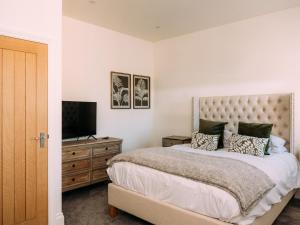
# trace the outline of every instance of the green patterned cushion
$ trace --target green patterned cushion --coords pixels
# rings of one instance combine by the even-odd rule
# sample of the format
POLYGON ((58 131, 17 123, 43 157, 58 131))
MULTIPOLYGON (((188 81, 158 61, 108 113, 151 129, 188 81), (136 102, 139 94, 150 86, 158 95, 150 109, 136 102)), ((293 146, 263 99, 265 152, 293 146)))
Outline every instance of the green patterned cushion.
MULTIPOLYGON (((238 130, 238 134, 243 135, 251 136, 261 138, 270 138, 270 137, 272 130, 273 124, 254 123, 249 123, 239 122, 238 130)), ((268 155, 269 141, 268 142, 264 151, 265 151, 264 155, 268 155)))
POLYGON ((200 122, 199 131, 201 133, 212 135, 220 135, 219 141, 218 144, 218 148, 224 148, 223 142, 223 138, 225 126, 228 122, 214 121, 207 120, 201 119, 200 118, 199 124, 200 122))
POLYGON ((213 151, 217 150, 219 141, 220 135, 209 135, 201 133, 195 132, 193 132, 192 135, 192 139, 191 144, 192 148, 197 149, 205 150, 209 151, 213 151))
POLYGON ((229 151, 234 152, 242 153, 243 154, 247 154, 255 156, 263 157, 264 155, 264 151, 269 140, 268 138, 260 138, 249 136, 241 135, 237 134, 233 134, 230 139, 230 146, 229 151))

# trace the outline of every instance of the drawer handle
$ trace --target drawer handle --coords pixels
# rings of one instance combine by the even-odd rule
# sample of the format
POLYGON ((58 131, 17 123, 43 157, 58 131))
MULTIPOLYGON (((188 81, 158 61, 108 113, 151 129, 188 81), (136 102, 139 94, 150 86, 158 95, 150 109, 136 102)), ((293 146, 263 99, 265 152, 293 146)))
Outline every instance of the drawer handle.
POLYGON ((76 165, 74 164, 72 166, 74 169, 76 165))
POLYGON ((72 151, 72 155, 75 155, 77 153, 73 152, 72 151))
POLYGON ((73 183, 75 180, 75 178, 72 178, 73 183))
POLYGON ((106 147, 105 150, 108 150, 108 147, 106 147))
POLYGON ((108 161, 110 159, 106 158, 105 161, 108 161))

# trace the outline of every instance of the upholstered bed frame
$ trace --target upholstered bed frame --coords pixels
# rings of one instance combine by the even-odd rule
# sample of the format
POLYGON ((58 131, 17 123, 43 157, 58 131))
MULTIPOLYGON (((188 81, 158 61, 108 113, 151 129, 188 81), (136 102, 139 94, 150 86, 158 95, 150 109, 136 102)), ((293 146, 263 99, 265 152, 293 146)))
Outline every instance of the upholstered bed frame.
POLYGON ((201 97, 200 98, 194 97, 193 100, 193 108, 192 123, 193 130, 199 130, 199 118, 203 119, 228 122, 226 129, 233 132, 237 132, 238 128, 238 121, 247 122, 272 123, 273 125, 272 134, 279 136, 287 140, 287 147, 291 153, 294 153, 294 124, 293 117, 294 107, 293 94, 271 94, 267 95, 258 95, 236 96, 201 97))
MULTIPOLYGON (((237 131, 238 121, 251 122, 274 123, 273 134, 280 136, 287 140, 287 146, 291 153, 294 153, 294 143, 293 98, 293 94, 273 94, 269 95, 234 96, 204 97, 193 97, 192 130, 198 130, 199 126, 199 118, 220 121, 225 121, 229 122, 226 128, 232 131, 237 131)), ((164 202, 155 200, 134 192, 130 191, 111 183, 108 187, 108 198, 109 212, 112 217, 116 216, 117 208, 141 218, 154 224, 161 225, 227 225, 229 224, 216 219, 186 210, 177 207, 164 202)), ((274 204, 270 211, 255 220, 253 225, 271 225, 289 201, 295 195, 296 190, 293 190, 285 196, 280 203, 274 204)))

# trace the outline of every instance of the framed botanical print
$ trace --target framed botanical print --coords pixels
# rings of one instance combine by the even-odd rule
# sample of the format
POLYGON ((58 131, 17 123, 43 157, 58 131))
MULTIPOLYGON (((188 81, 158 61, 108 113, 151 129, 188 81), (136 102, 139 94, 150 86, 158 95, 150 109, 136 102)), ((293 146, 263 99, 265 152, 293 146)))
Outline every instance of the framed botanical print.
POLYGON ((148 76, 133 75, 133 108, 138 109, 149 109, 150 107, 150 77, 148 76))
POLYGON ((111 72, 111 108, 114 109, 130 109, 131 107, 131 75, 126 73, 115 72, 111 72))

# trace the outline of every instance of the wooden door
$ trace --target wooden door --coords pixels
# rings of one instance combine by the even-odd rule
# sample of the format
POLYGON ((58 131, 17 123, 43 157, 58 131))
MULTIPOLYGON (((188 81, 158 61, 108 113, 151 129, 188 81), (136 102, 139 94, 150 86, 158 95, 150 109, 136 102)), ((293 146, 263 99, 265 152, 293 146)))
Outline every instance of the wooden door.
POLYGON ((0 204, 1 208, 0 213, 0 225, 46 225, 48 222, 48 168, 48 151, 47 138, 43 146, 43 140, 39 139, 41 133, 47 134, 47 45, 1 36, 0 37, 0 148, 0 204))

